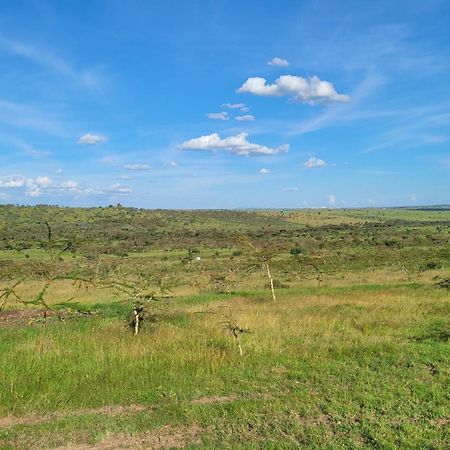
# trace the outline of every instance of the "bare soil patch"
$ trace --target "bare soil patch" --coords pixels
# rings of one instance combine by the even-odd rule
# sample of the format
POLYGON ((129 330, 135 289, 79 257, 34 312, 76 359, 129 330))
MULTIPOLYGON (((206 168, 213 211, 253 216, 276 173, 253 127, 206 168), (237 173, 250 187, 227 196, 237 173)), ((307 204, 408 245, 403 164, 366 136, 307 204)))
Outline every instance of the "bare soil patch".
MULTIPOLYGON (((39 415, 35 413, 29 414, 19 417, 11 416, 7 416, 0 418, 0 429, 6 429, 22 425, 34 425, 61 419, 86 415, 93 414, 112 416, 128 413, 134 413, 152 409, 152 406, 134 405, 123 406, 119 405, 108 405, 103 407, 82 409, 66 412, 57 412, 45 415, 39 415)), ((234 401, 239 398, 235 395, 228 396, 218 396, 202 397, 192 400, 191 403, 194 404, 205 405, 217 403, 226 403, 234 401)))
POLYGON ((310 417, 306 417, 298 416, 297 419, 299 423, 303 426, 308 427, 313 427, 323 425, 328 425, 333 424, 333 421, 331 417, 326 415, 320 415, 322 416, 310 417))
POLYGON ((220 396, 202 397, 195 399, 190 402, 193 404, 207 404, 222 403, 226 403, 234 401, 236 401, 238 397, 235 395, 231 395, 229 396, 220 396))
POLYGON ((24 325, 33 323, 37 321, 41 321, 44 323, 46 319, 50 319, 59 318, 67 316, 67 313, 60 312, 56 312, 48 309, 24 309, 10 310, 0 311, 0 326, 6 327, 7 326, 13 326, 24 325))
POLYGON ((200 437, 203 430, 199 427, 194 425, 190 427, 175 428, 170 426, 165 426, 153 432, 147 432, 137 436, 133 436, 122 434, 105 436, 99 443, 93 445, 83 444, 79 445, 75 444, 68 444, 55 450, 110 450, 123 448, 132 449, 137 449, 148 448, 158 450, 173 448, 183 448, 190 444, 195 444, 200 442, 200 437))
POLYGON ((70 412, 59 412, 48 415, 43 415, 31 414, 20 417, 8 416, 0 418, 0 429, 6 429, 22 425, 33 425, 43 423, 68 417, 75 417, 90 414, 108 415, 113 416, 128 413, 133 413, 143 411, 149 409, 149 407, 138 405, 121 406, 119 405, 110 405, 102 407, 89 409, 82 409, 70 412))

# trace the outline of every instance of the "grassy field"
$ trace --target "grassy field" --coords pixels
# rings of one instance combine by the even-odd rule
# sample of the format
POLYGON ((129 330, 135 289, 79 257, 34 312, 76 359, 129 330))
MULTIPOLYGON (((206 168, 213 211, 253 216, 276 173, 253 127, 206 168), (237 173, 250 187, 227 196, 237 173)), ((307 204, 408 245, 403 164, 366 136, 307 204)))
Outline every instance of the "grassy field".
POLYGON ((50 207, 25 208, 6 206, 0 208, 0 295, 14 286, 20 302, 11 295, 0 313, 0 447, 7 449, 46 448, 76 449, 155 448, 329 448, 444 449, 450 447, 450 290, 450 211, 406 210, 200 211, 150 211, 121 208, 74 209, 50 207), (154 292, 156 301, 150 299, 141 332, 135 337, 128 323, 138 293, 154 292), (262 261, 268 261, 273 276, 277 298, 274 302, 262 261), (114 288, 118 282, 133 285, 131 292, 114 288), (34 301, 49 279, 43 303, 34 301), (257 250, 243 246, 240 235, 249 238, 257 250), (89 279, 89 283, 73 283, 75 278, 89 279), (52 235, 49 242, 46 221, 51 225, 52 235), (235 339, 232 329, 242 330, 235 339), (51 308, 44 318, 45 305, 51 308))

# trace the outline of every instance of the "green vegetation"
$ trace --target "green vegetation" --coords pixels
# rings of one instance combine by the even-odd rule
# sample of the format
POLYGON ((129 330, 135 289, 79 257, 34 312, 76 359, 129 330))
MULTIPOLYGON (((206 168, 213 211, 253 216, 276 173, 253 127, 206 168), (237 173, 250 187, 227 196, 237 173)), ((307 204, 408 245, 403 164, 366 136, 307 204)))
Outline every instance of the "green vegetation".
POLYGON ((282 448, 395 448, 444 449, 450 446, 450 342, 450 211, 396 209, 271 211, 152 211, 117 207, 84 209, 0 206, 0 295, 12 290, 0 313, 0 448, 6 448, 282 448), (130 314, 136 305, 147 307, 138 336, 129 328, 130 314), (274 302, 265 266, 268 261, 276 295, 274 302), (44 303, 33 302, 45 286, 44 303), (50 251, 46 221, 52 230, 50 251))

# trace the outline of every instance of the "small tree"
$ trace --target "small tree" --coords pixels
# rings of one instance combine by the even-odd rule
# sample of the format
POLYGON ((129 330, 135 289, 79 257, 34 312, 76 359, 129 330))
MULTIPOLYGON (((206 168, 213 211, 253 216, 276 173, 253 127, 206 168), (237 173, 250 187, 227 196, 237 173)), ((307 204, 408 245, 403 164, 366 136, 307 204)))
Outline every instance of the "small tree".
POLYGON ((153 315, 151 311, 151 306, 163 300, 171 297, 173 292, 165 281, 161 278, 155 282, 151 279, 149 275, 143 272, 139 271, 136 276, 131 279, 121 279, 105 280, 104 287, 113 289, 126 297, 123 302, 131 303, 132 307, 131 314, 131 318, 129 323, 135 336, 138 334, 144 321, 148 321, 153 315))
POLYGON ((226 312, 224 320, 220 323, 224 328, 234 339, 238 347, 240 356, 243 356, 243 349, 241 345, 240 339, 241 335, 245 334, 250 332, 250 330, 242 327, 238 325, 236 320, 232 314, 230 308, 227 306, 223 306, 226 308, 226 312))
POLYGON ((276 296, 274 286, 274 282, 271 271, 270 266, 270 262, 274 255, 273 251, 255 246, 250 239, 245 236, 238 236, 238 241, 250 249, 255 260, 257 265, 262 266, 267 274, 269 281, 271 291, 273 300, 276 301, 276 296))
MULTIPOLYGON (((46 298, 49 288, 58 280, 71 280, 80 288, 83 286, 87 287, 90 284, 94 284, 93 280, 89 278, 84 278, 75 273, 67 274, 60 268, 60 262, 62 259, 62 255, 72 249, 72 245, 70 241, 65 242, 63 246, 58 249, 54 244, 52 229, 49 223, 45 222, 47 229, 47 241, 44 242, 43 246, 48 257, 47 261, 40 262, 39 268, 44 278, 44 282, 40 290, 30 299, 23 298, 18 292, 18 287, 25 281, 25 277, 18 280, 12 279, 10 285, 0 290, 0 309, 1 311, 10 299, 27 306, 40 306, 47 310, 55 312, 53 308, 48 303, 46 298)), ((59 304, 63 306, 68 306, 68 304, 73 298, 59 304)), ((58 318, 63 319, 59 314, 58 318)))

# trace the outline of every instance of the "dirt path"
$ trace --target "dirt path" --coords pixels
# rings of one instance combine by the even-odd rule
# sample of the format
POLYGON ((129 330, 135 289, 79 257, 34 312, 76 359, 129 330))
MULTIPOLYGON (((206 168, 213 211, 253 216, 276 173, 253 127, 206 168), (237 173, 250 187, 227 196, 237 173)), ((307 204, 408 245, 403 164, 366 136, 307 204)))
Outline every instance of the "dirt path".
MULTIPOLYGON (((183 448, 190 444, 200 443, 200 437, 203 431, 199 426, 195 425, 188 427, 174 427, 167 425, 155 431, 149 431, 135 436, 124 434, 105 435, 97 444, 86 444, 68 443, 63 446, 57 447, 56 450, 110 450, 123 448, 132 449, 148 448, 158 450, 173 448, 183 448)), ((45 415, 28 414, 21 417, 7 416, 0 419, 0 429, 7 429, 19 426, 30 426, 67 418, 93 414, 111 416, 152 410, 153 406, 133 405, 126 406, 115 405, 96 408, 84 409, 66 412, 57 412, 45 415)), ((238 400, 238 396, 234 395, 227 396, 216 396, 195 398, 189 402, 193 405, 206 405, 218 403, 226 403, 238 400)))
POLYGON ((197 426, 175 428, 168 426, 164 426, 158 430, 151 432, 147 432, 137 436, 131 436, 123 434, 105 436, 99 443, 92 445, 73 445, 69 444, 54 450, 111 450, 123 448, 132 449, 140 449, 145 448, 159 450, 173 448, 184 448, 186 445, 199 443, 202 429, 197 426))
POLYGON ((134 413, 150 409, 149 407, 138 405, 122 406, 116 405, 118 406, 107 406, 89 409, 82 409, 70 412, 59 412, 46 415, 29 414, 21 417, 7 416, 0 419, 0 429, 6 429, 21 425, 33 425, 52 421, 69 417, 76 417, 91 414, 95 414, 113 416, 128 413, 134 413))
MULTIPOLYGON (((57 412, 45 415, 39 415, 35 413, 25 415, 20 417, 8 416, 0 418, 0 429, 6 429, 22 425, 34 425, 71 417, 75 417, 92 414, 112 416, 129 413, 134 413, 151 410, 153 406, 135 405, 124 406, 116 405, 110 405, 97 408, 92 408, 82 409, 66 412, 57 412)), ((239 398, 235 395, 223 396, 201 397, 190 401, 191 404, 197 404, 202 405, 218 403, 226 403, 235 401, 239 398)))

